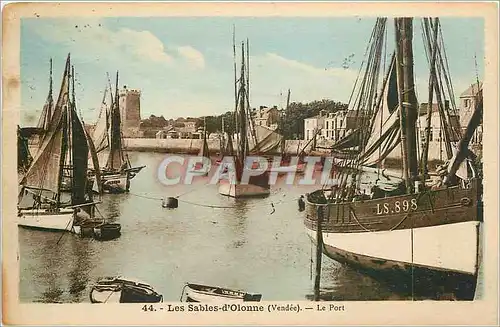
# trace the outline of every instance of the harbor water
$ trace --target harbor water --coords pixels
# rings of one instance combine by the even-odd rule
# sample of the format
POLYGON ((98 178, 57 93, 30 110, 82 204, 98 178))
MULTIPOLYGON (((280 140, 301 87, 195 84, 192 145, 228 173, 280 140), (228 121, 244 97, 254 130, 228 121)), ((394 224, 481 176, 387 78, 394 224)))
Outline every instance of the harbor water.
MULTIPOLYGON (((147 165, 131 182, 130 194, 106 194, 98 206, 100 213, 110 221, 119 222, 122 227, 122 237, 109 241, 99 241, 74 235, 19 228, 20 266, 20 301, 53 303, 90 302, 89 290, 99 277, 119 275, 145 281, 163 295, 164 301, 179 301, 184 284, 189 282, 242 290, 253 293, 261 293, 264 301, 311 300, 313 294, 315 249, 305 232, 302 213, 298 211, 297 198, 301 195, 316 189, 318 185, 297 186, 280 183, 272 187, 270 196, 264 199, 231 199, 218 194, 216 185, 207 185, 207 178, 198 178, 190 185, 165 186, 158 180, 157 171, 166 154, 139 152, 131 152, 129 155, 133 165, 147 165), (179 195, 179 207, 175 209, 163 209, 159 199, 179 195)), ((410 300, 412 295, 399 292, 385 284, 323 256, 321 276, 321 292, 323 300, 410 300)))

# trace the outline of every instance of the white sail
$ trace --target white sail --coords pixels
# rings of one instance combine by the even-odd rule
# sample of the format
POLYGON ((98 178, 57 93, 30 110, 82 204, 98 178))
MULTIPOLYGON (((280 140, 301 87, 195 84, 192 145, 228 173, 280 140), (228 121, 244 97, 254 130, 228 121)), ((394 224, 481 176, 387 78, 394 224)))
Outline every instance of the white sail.
POLYGON ((22 181, 22 185, 34 188, 42 188, 54 192, 55 194, 59 193, 60 181, 62 171, 61 166, 61 157, 66 155, 65 147, 63 147, 64 130, 63 125, 67 118, 67 108, 69 104, 69 90, 70 76, 69 72, 70 66, 69 55, 68 57, 59 95, 52 118, 49 125, 49 129, 43 139, 39 150, 31 166, 22 181))
POLYGON ((397 79, 395 67, 395 59, 393 58, 389 70, 388 79, 384 86, 380 105, 371 123, 371 133, 360 159, 360 163, 366 166, 375 165, 389 155, 400 142, 400 133, 399 112, 397 86, 397 79))

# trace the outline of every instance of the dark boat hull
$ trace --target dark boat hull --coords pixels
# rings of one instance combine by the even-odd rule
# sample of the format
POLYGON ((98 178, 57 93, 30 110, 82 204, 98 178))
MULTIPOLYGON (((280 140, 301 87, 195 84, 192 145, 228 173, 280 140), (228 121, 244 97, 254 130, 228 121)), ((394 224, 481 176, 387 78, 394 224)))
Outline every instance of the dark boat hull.
POLYGON ((324 254, 339 262, 347 264, 372 276, 413 292, 438 294, 430 298, 440 298, 447 293, 451 298, 470 300, 474 299, 479 263, 479 239, 482 216, 480 196, 477 182, 473 181, 467 188, 458 186, 414 194, 384 197, 372 200, 335 203, 329 203, 317 192, 307 195, 305 224, 308 235, 316 242, 319 227, 324 254), (318 217, 322 222, 318 227, 318 217))
POLYGON ((120 277, 107 277, 99 280, 96 285, 93 286, 90 292, 90 299, 91 303, 156 303, 163 302, 163 296, 157 292, 148 284, 120 277))

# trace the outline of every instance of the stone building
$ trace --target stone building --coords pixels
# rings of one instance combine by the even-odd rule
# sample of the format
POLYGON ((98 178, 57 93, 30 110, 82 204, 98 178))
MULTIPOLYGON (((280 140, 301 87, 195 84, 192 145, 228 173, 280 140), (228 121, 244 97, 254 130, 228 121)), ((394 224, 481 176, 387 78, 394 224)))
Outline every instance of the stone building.
POLYGON ((141 120, 140 111, 140 98, 141 94, 140 90, 134 89, 128 89, 126 85, 122 90, 119 91, 119 105, 121 118, 122 132, 124 137, 139 137, 140 133, 139 129, 141 120))
MULTIPOLYGON (((464 132, 475 108, 476 104, 476 97, 479 90, 482 90, 483 84, 481 81, 479 84, 475 83, 471 84, 468 89, 463 92, 460 96, 460 102, 459 106, 460 110, 460 124, 464 132)), ((481 121, 481 124, 476 130, 471 140, 471 145, 477 145, 482 144, 483 126, 481 121)))
POLYGON ((280 113, 276 105, 270 108, 261 105, 259 109, 254 109, 252 113, 255 125, 258 126, 262 126, 267 127, 272 129, 276 129, 278 125, 278 121, 280 117, 280 113))

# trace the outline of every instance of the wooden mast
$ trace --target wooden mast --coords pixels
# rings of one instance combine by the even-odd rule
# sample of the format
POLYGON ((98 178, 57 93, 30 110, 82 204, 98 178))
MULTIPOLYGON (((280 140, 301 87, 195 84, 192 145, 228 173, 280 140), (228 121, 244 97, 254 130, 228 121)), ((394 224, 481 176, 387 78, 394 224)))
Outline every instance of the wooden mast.
POLYGON ((408 153, 406 139, 406 111, 403 107, 403 91, 404 87, 403 83, 402 56, 402 51, 400 42, 401 38, 400 23, 401 18, 396 18, 394 22, 395 28, 396 69, 397 74, 398 96, 398 103, 400 118, 401 142, 402 160, 402 164, 403 178, 405 182, 407 190, 410 184, 409 180, 408 167, 408 153))
POLYGON ((290 89, 288 89, 287 100, 285 110, 283 117, 282 124, 281 122, 282 128, 281 132, 282 134, 281 154, 283 156, 285 152, 286 148, 285 131, 286 130, 287 116, 289 107, 290 99, 290 89))
POLYGON ((52 117, 53 97, 53 75, 52 77, 53 71, 53 67, 52 58, 50 58, 50 63, 49 82, 49 98, 45 126, 44 126, 47 131, 49 126, 52 117))
MULTIPOLYGON (((237 70, 236 55, 235 34, 235 27, 233 24, 233 40, 232 38, 233 46, 233 59, 234 81, 234 85, 235 113, 234 117, 235 129, 236 132, 239 131, 238 117, 237 113, 238 109, 238 85, 237 70)), ((237 132, 236 134, 238 139, 237 140, 237 154, 239 151, 238 147, 239 138, 237 132)))
POLYGON ((415 124, 417 117, 416 99, 414 89, 413 64, 412 37, 412 18, 398 18, 395 20, 396 40, 396 59, 399 99, 401 136, 404 181, 408 192, 412 192, 414 187, 413 182, 417 177, 418 173, 415 124))
POLYGON ((247 135, 246 112, 246 94, 245 71, 245 47, 242 41, 242 60, 240 81, 239 100, 240 100, 239 107, 239 128, 240 154, 241 168, 243 168, 243 164, 246 156, 248 147, 247 142, 247 135))

